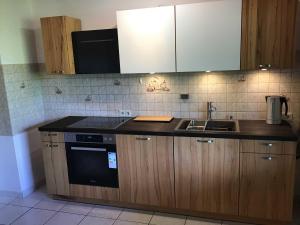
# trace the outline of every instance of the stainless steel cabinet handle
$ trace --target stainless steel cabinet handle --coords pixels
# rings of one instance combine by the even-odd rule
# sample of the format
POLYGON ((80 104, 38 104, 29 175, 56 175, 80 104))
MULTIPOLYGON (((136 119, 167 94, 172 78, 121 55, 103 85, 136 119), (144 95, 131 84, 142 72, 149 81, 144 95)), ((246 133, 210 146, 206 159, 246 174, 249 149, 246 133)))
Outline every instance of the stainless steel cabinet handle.
POLYGON ((211 144, 215 141, 213 139, 205 140, 197 139, 197 142, 202 143, 206 143, 211 144))
POLYGON ((142 138, 144 137, 137 137, 136 140, 145 141, 150 141, 152 139, 148 137, 142 138))
POLYGON ((76 151, 87 151, 102 152, 106 152, 106 149, 104 148, 95 148, 81 147, 71 147, 71 150, 76 151))
POLYGON ((271 161, 272 160, 276 158, 276 157, 269 156, 266 156, 262 157, 262 159, 271 161))
POLYGON ((266 143, 262 144, 269 148, 273 147, 273 144, 271 143, 266 143))

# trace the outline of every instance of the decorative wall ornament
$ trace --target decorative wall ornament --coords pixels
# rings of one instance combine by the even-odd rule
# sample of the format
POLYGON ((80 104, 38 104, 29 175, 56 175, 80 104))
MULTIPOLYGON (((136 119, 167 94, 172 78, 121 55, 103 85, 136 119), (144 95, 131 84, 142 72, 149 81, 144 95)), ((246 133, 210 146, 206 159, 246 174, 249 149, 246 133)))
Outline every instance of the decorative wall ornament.
POLYGON ((20 86, 21 89, 25 89, 26 87, 25 82, 23 81, 20 86))
POLYGON ((85 102, 91 102, 92 100, 92 96, 91 95, 87 95, 86 99, 85 97, 85 102))
POLYGON ((152 77, 147 85, 147 92, 162 91, 170 91, 170 88, 168 88, 166 80, 158 77, 152 77))
POLYGON ((62 90, 57 87, 55 87, 55 93, 59 95, 61 95, 62 94, 62 90))

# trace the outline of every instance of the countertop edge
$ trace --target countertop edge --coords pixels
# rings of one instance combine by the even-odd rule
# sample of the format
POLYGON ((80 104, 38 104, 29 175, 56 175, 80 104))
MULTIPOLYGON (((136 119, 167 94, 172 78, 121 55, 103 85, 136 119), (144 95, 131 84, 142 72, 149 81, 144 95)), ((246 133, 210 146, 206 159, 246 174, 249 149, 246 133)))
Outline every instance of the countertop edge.
POLYGON ((249 133, 200 133, 176 132, 178 131, 170 132, 142 131, 114 130, 89 129, 89 128, 85 129, 81 129, 63 128, 62 129, 56 128, 39 128, 39 131, 44 132, 67 132, 90 133, 103 133, 114 134, 119 135, 117 134, 130 135, 144 135, 163 136, 186 137, 194 137, 218 138, 237 139, 241 139, 252 140, 250 139, 259 140, 263 140, 286 141, 290 141, 294 142, 298 141, 298 137, 296 135, 290 136, 272 136, 260 135, 256 135, 249 133))

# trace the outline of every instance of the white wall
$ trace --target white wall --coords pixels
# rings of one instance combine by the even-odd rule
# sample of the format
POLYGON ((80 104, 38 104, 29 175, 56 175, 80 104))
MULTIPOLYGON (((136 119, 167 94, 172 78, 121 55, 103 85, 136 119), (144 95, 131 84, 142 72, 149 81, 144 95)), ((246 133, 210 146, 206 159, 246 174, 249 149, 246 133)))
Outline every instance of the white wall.
POLYGON ((154 7, 165 5, 170 5, 191 3, 205 1, 219 1, 217 0, 146 0, 50 0, 31 0, 33 7, 33 11, 35 18, 34 26, 36 30, 36 35, 38 50, 38 62, 44 62, 42 42, 41 41, 40 23, 39 18, 44 17, 50 16, 65 15, 75 17, 81 19, 83 31, 84 30, 113 28, 117 26, 116 17, 116 11, 118 10, 133 9, 137 8, 154 7))
POLYGON ((0 190, 3 191, 7 191, 11 192, 20 193, 21 188, 17 163, 16 155, 15 153, 13 137, 9 136, 0 136, 0 190))
MULTIPOLYGON (((0 136, 0 190, 5 191, 14 192, 18 194, 25 195, 31 192, 34 187, 34 185, 44 178, 40 175, 44 171, 36 165, 41 162, 41 151, 37 151, 40 147, 39 136, 37 132, 30 131, 14 136, 13 137, 10 132, 1 135, 10 135, 12 136, 0 136), (33 167, 33 166, 37 167, 36 172, 33 167)), ((0 64, 25 64, 37 62, 35 42, 35 33, 32 28, 34 19, 33 17, 31 0, 0 0, 0 64)), ((0 79, 2 90, 1 98, 6 98, 8 96, 4 93, 6 88, 4 79, 0 79)), ((8 76, 20 76, 20 73, 18 74, 14 72, 8 76)), ((5 122, 10 121, 9 117, 5 118, 5 122)), ((15 91, 21 92, 17 88, 15 91)))
POLYGON ((0 191, 12 192, 21 196, 25 196, 31 193, 37 185, 41 184, 44 180, 44 173, 42 159, 42 153, 41 148, 40 137, 39 133, 37 129, 33 129, 26 132, 21 133, 14 136, 0 136, 0 191))
POLYGON ((23 64, 37 61, 36 60, 36 52, 34 36, 34 32, 32 29, 32 11, 31 4, 30 0, 0 0, 0 55, 2 64, 23 64))
POLYGON ((24 197, 34 191, 35 186, 40 184, 44 179, 44 173, 42 161, 42 155, 40 137, 39 132, 36 128, 13 136, 14 147, 15 149, 17 163, 18 167, 18 171, 20 183, 20 189, 19 191, 24 197))

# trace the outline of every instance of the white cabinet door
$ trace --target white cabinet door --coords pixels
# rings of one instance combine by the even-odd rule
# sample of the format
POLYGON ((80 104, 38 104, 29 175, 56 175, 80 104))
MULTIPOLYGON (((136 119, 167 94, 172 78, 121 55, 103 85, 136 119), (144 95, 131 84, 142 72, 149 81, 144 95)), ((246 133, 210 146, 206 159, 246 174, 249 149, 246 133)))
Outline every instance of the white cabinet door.
POLYGON ((208 0, 200 3, 181 5, 176 6, 176 30, 177 72, 197 71, 203 71, 212 70, 216 71, 231 70, 240 70, 240 56, 241 34, 241 26, 242 0, 208 0))
POLYGON ((175 59, 175 19, 174 6, 162 7, 120 11, 117 12, 118 33, 121 73, 140 73, 163 72, 176 72, 175 59))

